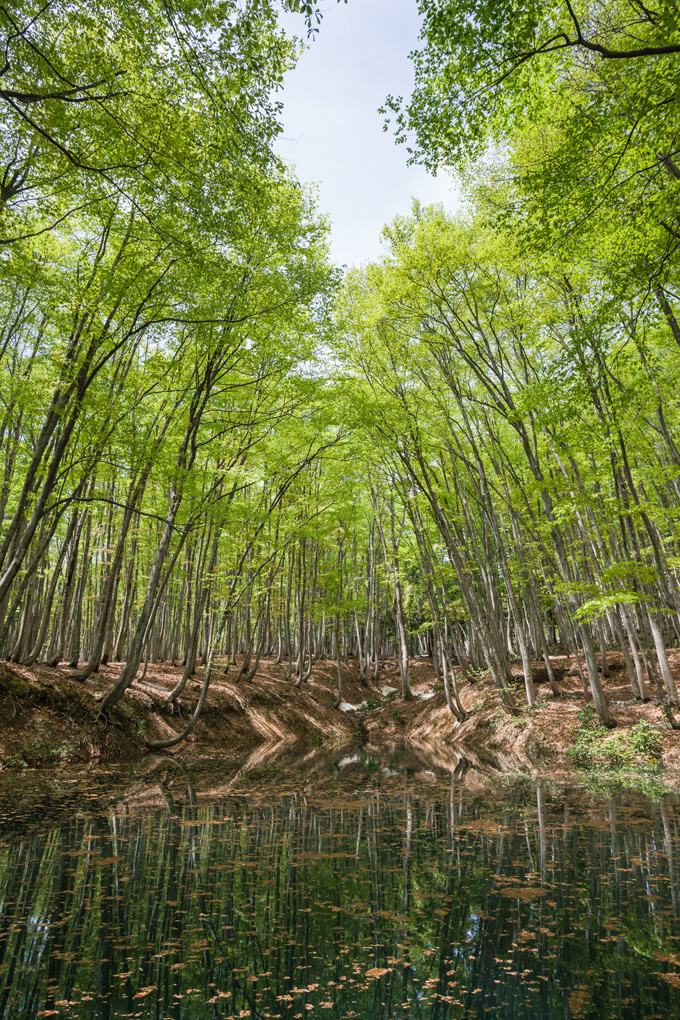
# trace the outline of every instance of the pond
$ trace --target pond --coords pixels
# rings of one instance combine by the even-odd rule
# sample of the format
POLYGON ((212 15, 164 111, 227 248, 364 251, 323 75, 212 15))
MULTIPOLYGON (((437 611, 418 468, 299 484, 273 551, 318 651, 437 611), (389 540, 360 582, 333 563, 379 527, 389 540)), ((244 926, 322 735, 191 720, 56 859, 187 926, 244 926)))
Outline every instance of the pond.
POLYGON ((412 760, 375 761, 360 754, 268 757, 259 751, 248 760, 149 760, 134 766, 47 775, 26 772, 0 775, 0 1017, 137 1018, 305 1018, 523 1018, 668 1018, 680 1013, 679 800, 659 793, 650 797, 613 787, 599 790, 475 773, 437 775, 412 760))

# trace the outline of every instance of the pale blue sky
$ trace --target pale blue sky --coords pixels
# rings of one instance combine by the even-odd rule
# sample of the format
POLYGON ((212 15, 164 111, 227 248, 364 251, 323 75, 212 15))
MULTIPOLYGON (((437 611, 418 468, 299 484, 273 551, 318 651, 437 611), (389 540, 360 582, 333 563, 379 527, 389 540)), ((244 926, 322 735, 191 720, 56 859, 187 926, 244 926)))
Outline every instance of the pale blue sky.
MULTIPOLYGON (((427 204, 441 201, 448 210, 457 206, 455 190, 445 173, 433 178, 422 167, 407 167, 407 148, 396 145, 391 134, 382 133, 383 117, 377 112, 388 93, 409 96, 413 78, 408 53, 417 46, 419 20, 415 0, 350 0, 347 4, 326 0, 322 7, 324 15, 318 35, 288 76, 282 96, 284 132, 277 143, 278 154, 296 166, 299 180, 318 183, 320 210, 332 220, 332 253, 336 263, 352 265, 381 256, 380 231, 396 214, 408 214, 412 196, 427 204)), ((302 18, 286 16, 283 23, 287 31, 302 35, 302 18)))

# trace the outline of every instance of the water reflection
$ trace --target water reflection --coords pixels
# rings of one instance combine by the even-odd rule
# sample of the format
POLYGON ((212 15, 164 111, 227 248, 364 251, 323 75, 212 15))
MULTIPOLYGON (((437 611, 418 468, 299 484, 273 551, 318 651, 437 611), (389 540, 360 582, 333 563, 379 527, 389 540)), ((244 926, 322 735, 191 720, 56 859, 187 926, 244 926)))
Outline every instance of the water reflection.
POLYGON ((46 793, 46 779, 11 776, 11 808, 0 792, 3 831, 0 846, 0 1017, 132 1018, 406 1018, 641 1018, 677 1017, 680 1005, 680 928, 678 916, 678 801, 667 796, 655 802, 620 792, 600 800, 579 790, 466 776, 452 780, 354 759, 341 768, 315 754, 305 762, 197 763, 190 767, 164 760, 135 775, 125 770, 52 780, 58 788, 46 793))

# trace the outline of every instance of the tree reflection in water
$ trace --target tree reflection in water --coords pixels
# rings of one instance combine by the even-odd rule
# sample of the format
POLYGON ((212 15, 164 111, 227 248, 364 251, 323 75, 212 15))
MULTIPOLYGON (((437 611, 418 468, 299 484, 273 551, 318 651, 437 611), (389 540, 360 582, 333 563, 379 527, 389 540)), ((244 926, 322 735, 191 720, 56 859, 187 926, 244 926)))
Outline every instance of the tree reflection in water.
MULTIPOLYGON (((142 795, 102 811, 100 798, 63 823, 34 818, 25 835, 8 830, 0 853, 0 1017, 137 1018, 388 1018, 633 1018, 676 1017, 680 1006, 680 936, 678 914, 678 802, 669 796, 655 802, 620 792, 598 800, 581 791, 523 783, 515 786, 386 777, 355 765, 351 782, 330 779, 295 790, 253 777, 226 792, 195 792, 191 779, 168 765, 156 785, 154 807, 142 795)), ((215 764, 213 789, 226 779, 215 764)))

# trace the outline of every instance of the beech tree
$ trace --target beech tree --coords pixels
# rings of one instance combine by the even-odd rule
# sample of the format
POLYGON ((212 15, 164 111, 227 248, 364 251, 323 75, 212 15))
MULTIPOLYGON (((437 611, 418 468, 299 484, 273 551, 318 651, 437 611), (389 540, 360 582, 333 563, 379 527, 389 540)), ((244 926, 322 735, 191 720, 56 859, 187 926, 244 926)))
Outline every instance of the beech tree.
MULTIPOLYGON (((154 661, 182 667, 167 702, 174 707, 198 674, 202 692, 191 718, 160 746, 174 746, 194 727, 217 669, 238 685, 253 679, 265 655, 281 666, 282 679, 303 689, 322 657, 336 660, 338 709, 349 662, 365 685, 391 660, 403 700, 412 698, 410 658, 430 655, 454 722, 467 717, 460 685, 489 672, 505 711, 536 704, 539 669, 557 698, 562 690, 552 652, 569 653, 604 725, 615 724, 602 681, 609 648, 620 649, 634 699, 658 698, 672 727, 680 704, 666 648, 680 639, 678 406, 676 28, 669 3, 654 11, 623 4, 515 4, 513 21, 494 4, 422 1, 424 49, 416 57, 416 90, 409 106, 392 104, 421 147, 412 156, 440 168, 467 157, 469 212, 457 218, 418 205, 385 228, 385 258, 341 279, 328 260, 326 227, 308 194, 272 153, 280 115, 276 92, 297 48, 280 33, 271 3, 183 3, 21 5, 0 14, 5 46, 0 83, 2 159, 0 309, 0 656, 29 666, 42 661, 86 684, 106 664, 119 664, 99 703, 106 716, 154 661)), ((315 6, 291 1, 309 30, 318 22, 315 6)))
MULTIPOLYGON (((613 722, 601 686, 595 645, 619 644, 623 648, 634 696, 646 697, 645 680, 633 664, 645 659, 670 720, 678 698, 665 650, 666 634, 677 631, 676 533, 664 511, 663 478, 674 487, 674 463, 667 444, 659 445, 639 423, 646 397, 637 386, 642 367, 635 342, 591 299, 590 287, 601 297, 607 282, 553 276, 551 264, 524 260, 508 239, 501 243, 479 223, 449 221, 439 209, 416 209, 412 218, 397 220, 385 233, 392 250, 383 262, 349 278, 343 304, 341 351, 357 387, 356 372, 362 375, 367 434, 385 450, 414 522, 427 513, 437 530, 465 606, 467 643, 477 643, 505 704, 513 711, 504 616, 511 620, 510 632, 524 668, 527 703, 534 701, 529 651, 543 657, 550 675, 546 612, 553 614, 564 647, 583 655, 589 692, 604 723, 613 722), (658 660, 659 675, 650 655, 650 642, 658 660)), ((672 354, 658 374, 675 376, 677 362, 672 354)), ((667 338, 655 355, 664 358, 667 338)), ((432 575, 432 561, 421 564, 432 575)))

